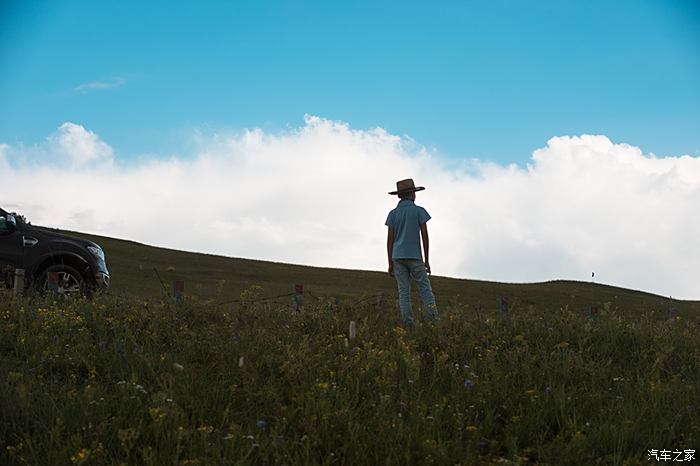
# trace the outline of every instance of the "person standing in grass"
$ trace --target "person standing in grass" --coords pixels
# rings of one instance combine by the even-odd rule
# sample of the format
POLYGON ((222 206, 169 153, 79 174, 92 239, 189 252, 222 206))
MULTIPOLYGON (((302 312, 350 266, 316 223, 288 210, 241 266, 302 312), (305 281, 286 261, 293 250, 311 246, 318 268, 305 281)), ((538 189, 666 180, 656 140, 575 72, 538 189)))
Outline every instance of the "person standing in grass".
POLYGON ((431 218, 427 211, 422 207, 415 205, 416 192, 426 189, 422 187, 415 187, 413 179, 407 179, 396 182, 397 190, 388 194, 397 195, 400 199, 397 207, 390 211, 385 224, 388 228, 387 249, 390 276, 395 277, 398 287, 400 311, 404 322, 409 325, 413 323, 410 294, 411 284, 411 278, 416 282, 422 302, 428 318, 435 321, 438 317, 438 313, 435 299, 428 276, 431 272, 429 261, 429 240, 427 228, 427 221, 431 218), (425 258, 423 262, 421 250, 421 237, 425 258))

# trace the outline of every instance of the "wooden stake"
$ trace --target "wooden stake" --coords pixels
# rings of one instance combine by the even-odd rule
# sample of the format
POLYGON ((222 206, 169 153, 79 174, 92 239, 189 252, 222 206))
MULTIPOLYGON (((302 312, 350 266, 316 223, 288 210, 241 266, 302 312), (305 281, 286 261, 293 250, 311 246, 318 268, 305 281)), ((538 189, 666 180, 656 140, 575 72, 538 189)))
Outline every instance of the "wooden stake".
POLYGON ((17 296, 22 295, 24 290, 25 274, 25 269, 15 269, 14 288, 13 293, 17 296))
POLYGON ((184 293, 185 285, 183 280, 174 280, 173 283, 173 296, 176 304, 181 304, 184 300, 184 293))
POLYGON ((47 285, 48 291, 54 292, 58 292, 59 284, 59 273, 57 272, 49 272, 48 274, 47 281, 47 285))

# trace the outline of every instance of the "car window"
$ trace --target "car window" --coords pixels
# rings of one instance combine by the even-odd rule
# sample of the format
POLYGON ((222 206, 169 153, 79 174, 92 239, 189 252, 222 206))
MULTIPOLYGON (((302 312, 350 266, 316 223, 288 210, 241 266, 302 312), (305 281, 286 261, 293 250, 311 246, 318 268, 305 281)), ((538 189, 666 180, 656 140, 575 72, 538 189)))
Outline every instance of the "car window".
POLYGON ((4 215, 0 215, 0 234, 4 234, 8 233, 12 231, 16 225, 16 222, 13 216, 6 214, 2 214, 4 215))

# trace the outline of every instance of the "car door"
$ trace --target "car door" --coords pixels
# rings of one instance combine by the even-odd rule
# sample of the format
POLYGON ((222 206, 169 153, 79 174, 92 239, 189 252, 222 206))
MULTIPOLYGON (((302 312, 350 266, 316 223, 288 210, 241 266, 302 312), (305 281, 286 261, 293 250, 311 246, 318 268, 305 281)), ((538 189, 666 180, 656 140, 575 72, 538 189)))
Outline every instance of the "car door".
POLYGON ((14 222, 10 222, 8 213, 0 209, 0 277, 3 277, 9 266, 11 269, 18 268, 22 268, 24 247, 23 246, 23 241, 21 232, 16 229, 14 222))

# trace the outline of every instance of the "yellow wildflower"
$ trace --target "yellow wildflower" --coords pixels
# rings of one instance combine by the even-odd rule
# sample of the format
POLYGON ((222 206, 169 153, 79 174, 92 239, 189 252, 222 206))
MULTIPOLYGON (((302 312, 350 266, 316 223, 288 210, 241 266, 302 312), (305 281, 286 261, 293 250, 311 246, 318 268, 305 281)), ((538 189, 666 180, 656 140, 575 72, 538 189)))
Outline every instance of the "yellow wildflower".
POLYGON ((71 456, 71 462, 75 464, 81 464, 83 463, 89 458, 90 454, 90 450, 85 448, 81 448, 78 452, 71 456))
POLYGON ((201 426, 197 428, 197 431, 204 434, 209 434, 213 432, 213 426, 201 426))

